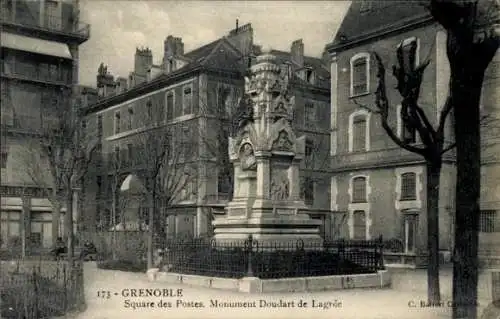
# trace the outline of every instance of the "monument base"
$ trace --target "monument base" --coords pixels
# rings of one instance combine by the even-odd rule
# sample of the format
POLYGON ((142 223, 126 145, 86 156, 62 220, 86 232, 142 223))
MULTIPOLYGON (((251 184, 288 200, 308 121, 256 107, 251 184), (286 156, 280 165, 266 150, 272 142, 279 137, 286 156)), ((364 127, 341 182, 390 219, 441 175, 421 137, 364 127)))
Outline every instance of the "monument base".
POLYGON ((252 240, 256 242, 261 249, 285 249, 287 250, 299 247, 308 250, 319 250, 323 248, 323 240, 319 233, 319 228, 322 222, 318 220, 313 220, 306 214, 300 213, 300 209, 305 208, 298 203, 292 203, 277 205, 271 208, 263 206, 250 208, 238 207, 237 203, 233 202, 228 204, 227 211, 228 214, 226 218, 214 221, 214 239, 217 245, 221 247, 246 241, 252 234, 252 240))

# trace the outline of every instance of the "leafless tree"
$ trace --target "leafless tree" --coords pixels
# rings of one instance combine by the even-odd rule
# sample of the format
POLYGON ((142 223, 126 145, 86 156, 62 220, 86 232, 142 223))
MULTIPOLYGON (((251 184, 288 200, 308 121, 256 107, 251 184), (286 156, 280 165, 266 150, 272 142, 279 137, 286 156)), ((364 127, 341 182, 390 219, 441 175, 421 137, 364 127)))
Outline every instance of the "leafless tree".
POLYGON ((448 100, 454 112, 457 168, 454 260, 453 275, 453 318, 469 318, 473 319, 477 317, 478 250, 480 178, 481 162, 480 101, 485 72, 496 53, 500 42, 499 24, 500 20, 500 3, 496 0, 472 0, 468 1, 430 0, 426 4, 436 21, 442 25, 447 32, 447 54, 450 65, 451 74, 448 100))
POLYGON ((74 253, 73 214, 74 189, 82 183, 96 146, 95 136, 86 132, 85 125, 80 113, 78 98, 73 96, 71 92, 64 92, 57 104, 43 115, 41 126, 34 130, 34 136, 23 150, 24 166, 28 175, 36 186, 41 188, 51 203, 53 211, 52 219, 54 244, 59 234, 59 223, 61 208, 66 207, 65 220, 65 227, 68 244, 68 258, 72 262, 74 253))
POLYGON ((430 61, 428 58, 420 64, 416 66, 416 53, 417 47, 415 42, 406 54, 402 45, 397 48, 397 66, 393 66, 393 74, 397 81, 397 89, 402 98, 400 115, 403 128, 418 135, 422 143, 417 145, 414 139, 405 139, 404 136, 399 136, 391 126, 389 120, 389 115, 397 108, 391 105, 386 93, 385 68, 384 64, 378 53, 373 53, 377 66, 377 72, 378 84, 375 95, 375 102, 376 108, 373 112, 378 114, 383 128, 389 137, 399 146, 404 149, 422 156, 426 161, 427 237, 427 244, 429 252, 428 263, 428 301, 434 304, 440 303, 439 272, 439 188, 443 154, 452 149, 454 144, 446 144, 445 125, 452 107, 449 101, 442 107, 436 129, 432 126, 431 121, 419 102, 420 89, 424 72, 430 61))
POLYGON ((173 124, 157 120, 162 118, 152 107, 147 105, 148 110, 138 115, 138 126, 142 128, 130 140, 133 150, 129 152, 128 160, 132 162, 131 171, 143 180, 147 193, 149 234, 148 239, 148 265, 152 267, 153 257, 153 237, 156 236, 159 240, 159 244, 163 245, 166 238, 167 217, 172 206, 186 200, 192 200, 197 188, 197 168, 196 164, 198 144, 192 133, 192 129, 182 123, 173 124))

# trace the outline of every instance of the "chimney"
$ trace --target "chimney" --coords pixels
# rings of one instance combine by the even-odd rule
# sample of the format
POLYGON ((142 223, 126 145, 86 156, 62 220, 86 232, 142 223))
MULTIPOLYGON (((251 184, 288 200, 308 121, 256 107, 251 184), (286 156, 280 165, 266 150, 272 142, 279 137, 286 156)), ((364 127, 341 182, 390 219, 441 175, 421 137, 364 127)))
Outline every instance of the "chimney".
POLYGON ((126 91, 128 89, 127 87, 128 83, 127 79, 122 77, 118 77, 116 80, 117 86, 117 93, 121 93, 126 91))
POLYGON ((175 55, 180 56, 184 55, 184 44, 181 37, 175 37, 174 40, 174 49, 175 55))
POLYGON ((226 39, 239 50, 244 56, 248 56, 252 53, 253 43, 253 29, 250 23, 246 24, 240 27, 238 19, 236 23, 236 28, 230 31, 226 39))
POLYGON ((181 37, 174 37, 170 34, 164 41, 164 56, 163 60, 165 61, 168 58, 174 56, 180 56, 184 55, 184 44, 181 37))
POLYGON ((302 39, 298 39, 298 40, 293 41, 291 45, 291 60, 300 67, 304 67, 304 45, 302 39))
POLYGON ((148 69, 152 66, 153 62, 153 58, 151 50, 148 48, 140 48, 142 49, 136 48, 135 59, 135 63, 134 72, 137 74, 145 77, 148 69))

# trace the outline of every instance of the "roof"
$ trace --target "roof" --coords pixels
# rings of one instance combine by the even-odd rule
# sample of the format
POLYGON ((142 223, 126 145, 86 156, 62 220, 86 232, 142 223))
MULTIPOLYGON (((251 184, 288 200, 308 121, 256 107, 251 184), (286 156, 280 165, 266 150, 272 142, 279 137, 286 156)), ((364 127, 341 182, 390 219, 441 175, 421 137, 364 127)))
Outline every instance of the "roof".
MULTIPOLYGON (((312 68, 316 72, 317 76, 321 77, 326 80, 330 78, 330 74, 322 59, 308 56, 304 56, 304 68, 312 68)), ((291 53, 279 50, 271 50, 270 53, 276 56, 278 64, 281 64, 287 62, 292 63, 291 57, 291 53)))
POLYGON ((361 1, 353 1, 346 14, 332 43, 326 46, 328 48, 339 47, 363 39, 372 38, 385 31, 397 29, 403 27, 408 26, 413 22, 423 20, 428 20, 432 21, 432 17, 425 7, 417 2, 396 0, 392 1, 383 1, 363 0, 361 1))
POLYGON ((212 52, 212 51, 219 42, 222 39, 220 38, 216 40, 200 47, 184 54, 184 56, 192 60, 193 61, 197 61, 198 59, 205 58, 208 54, 212 52))

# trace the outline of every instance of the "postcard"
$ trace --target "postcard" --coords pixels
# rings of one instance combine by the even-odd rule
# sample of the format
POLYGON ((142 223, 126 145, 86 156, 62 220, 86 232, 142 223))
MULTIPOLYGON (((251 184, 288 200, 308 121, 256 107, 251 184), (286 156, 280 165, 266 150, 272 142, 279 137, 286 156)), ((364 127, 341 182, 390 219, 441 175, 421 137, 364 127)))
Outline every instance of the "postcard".
POLYGON ((500 8, 497 0, 465 1, 420 0, 416 1, 210 1, 2 0, 1 31, 1 129, 0 318, 58 318, 87 319, 142 318, 384 318, 500 319, 500 147, 499 64, 500 8))

